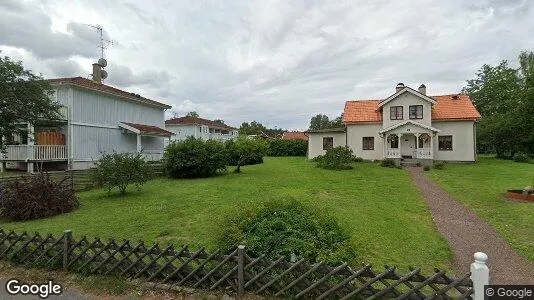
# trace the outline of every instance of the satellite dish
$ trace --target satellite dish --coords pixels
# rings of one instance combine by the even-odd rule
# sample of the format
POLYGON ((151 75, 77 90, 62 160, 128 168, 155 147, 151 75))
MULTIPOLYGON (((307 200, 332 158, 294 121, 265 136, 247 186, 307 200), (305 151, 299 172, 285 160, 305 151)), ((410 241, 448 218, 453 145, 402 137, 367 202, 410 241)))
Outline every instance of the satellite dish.
POLYGON ((101 67, 105 67, 107 66, 107 62, 106 59, 102 58, 101 57, 98 61, 98 63, 101 67))
POLYGON ((108 77, 108 73, 104 70, 102 70, 101 73, 101 77, 102 79, 106 79, 108 77))

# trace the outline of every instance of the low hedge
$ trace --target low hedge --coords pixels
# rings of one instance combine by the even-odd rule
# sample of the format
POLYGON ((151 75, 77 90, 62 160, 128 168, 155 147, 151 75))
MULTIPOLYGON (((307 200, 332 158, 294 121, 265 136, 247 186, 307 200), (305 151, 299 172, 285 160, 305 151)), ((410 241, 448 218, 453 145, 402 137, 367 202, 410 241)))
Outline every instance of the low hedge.
POLYGON ((301 140, 292 140, 274 139, 268 141, 267 148, 267 156, 306 156, 308 148, 308 142, 301 140))

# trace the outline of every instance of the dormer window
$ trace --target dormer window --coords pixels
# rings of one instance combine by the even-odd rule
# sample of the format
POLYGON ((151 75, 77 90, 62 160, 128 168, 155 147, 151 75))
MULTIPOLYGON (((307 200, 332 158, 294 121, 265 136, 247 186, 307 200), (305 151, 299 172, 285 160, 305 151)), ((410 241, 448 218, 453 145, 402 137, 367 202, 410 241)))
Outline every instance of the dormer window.
POLYGON ((390 109, 390 119, 393 120, 403 120, 403 107, 401 106, 392 106, 390 109))
POLYGON ((409 118, 412 119, 423 119, 423 106, 421 105, 412 105, 410 106, 409 107, 409 118))

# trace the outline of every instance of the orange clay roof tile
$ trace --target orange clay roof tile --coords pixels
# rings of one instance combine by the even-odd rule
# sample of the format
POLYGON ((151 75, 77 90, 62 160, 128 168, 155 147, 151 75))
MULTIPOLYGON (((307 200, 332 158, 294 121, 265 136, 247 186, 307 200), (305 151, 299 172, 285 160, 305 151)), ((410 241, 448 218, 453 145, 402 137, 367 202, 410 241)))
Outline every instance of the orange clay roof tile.
MULTIPOLYGON (((466 120, 479 119, 481 116, 467 94, 452 94, 451 95, 431 96, 436 102, 432 109, 432 120, 466 120), (457 99, 452 98, 457 95, 457 99)), ((382 122, 382 113, 378 106, 381 100, 350 100, 345 103, 343 118, 343 122, 346 124, 363 123, 375 123, 382 122)))

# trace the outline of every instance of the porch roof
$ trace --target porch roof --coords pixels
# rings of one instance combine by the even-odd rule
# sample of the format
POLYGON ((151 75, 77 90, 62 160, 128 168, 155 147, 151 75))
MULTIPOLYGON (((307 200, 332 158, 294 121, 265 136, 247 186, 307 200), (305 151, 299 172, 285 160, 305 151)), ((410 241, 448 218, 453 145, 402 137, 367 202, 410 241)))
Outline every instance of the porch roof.
POLYGON ((156 126, 147 125, 134 123, 120 122, 119 127, 130 131, 137 134, 153 136, 158 136, 169 137, 175 134, 171 132, 156 126))
POLYGON ((409 124, 419 127, 423 128, 436 133, 440 131, 439 129, 416 122, 410 120, 406 120, 408 121, 401 122, 384 129, 379 131, 379 134, 382 134, 390 131, 395 129, 409 124))

